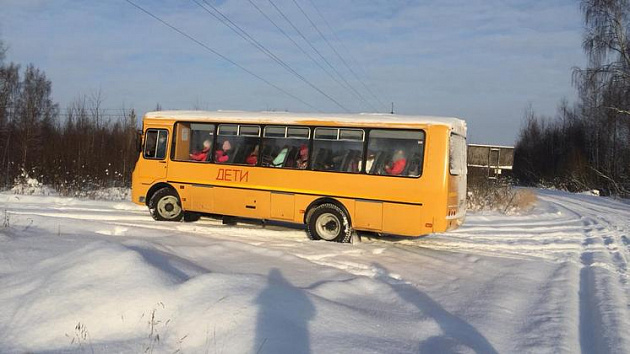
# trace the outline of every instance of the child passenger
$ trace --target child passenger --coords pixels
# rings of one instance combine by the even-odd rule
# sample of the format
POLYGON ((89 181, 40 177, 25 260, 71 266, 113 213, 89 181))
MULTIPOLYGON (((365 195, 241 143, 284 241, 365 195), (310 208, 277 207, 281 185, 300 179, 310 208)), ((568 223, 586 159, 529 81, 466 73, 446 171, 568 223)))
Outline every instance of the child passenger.
POLYGON ((299 169, 306 169, 308 166, 308 147, 305 145, 301 145, 299 152, 299 156, 296 162, 296 167, 299 169))
POLYGON ((247 156, 246 161, 245 159, 246 164, 251 165, 253 166, 257 164, 259 151, 259 145, 256 145, 253 151, 247 156))
POLYGON ((203 148, 202 150, 197 152, 193 152, 190 156, 191 159, 197 161, 206 161, 210 150, 211 145, 211 141, 207 138, 203 143, 203 148))
POLYGON ((228 162, 229 158, 230 160, 230 155, 232 147, 230 142, 228 141, 230 140, 225 140, 222 145, 222 148, 215 151, 215 162, 222 163, 228 162))
POLYGON ((275 167, 283 167, 286 157, 287 154, 289 150, 288 146, 284 146, 272 162, 272 166, 275 167))
POLYGON ((406 160, 404 152, 401 150, 397 150, 394 155, 392 159, 392 163, 385 166, 385 172, 390 175, 400 175, 404 171, 406 164, 406 160))

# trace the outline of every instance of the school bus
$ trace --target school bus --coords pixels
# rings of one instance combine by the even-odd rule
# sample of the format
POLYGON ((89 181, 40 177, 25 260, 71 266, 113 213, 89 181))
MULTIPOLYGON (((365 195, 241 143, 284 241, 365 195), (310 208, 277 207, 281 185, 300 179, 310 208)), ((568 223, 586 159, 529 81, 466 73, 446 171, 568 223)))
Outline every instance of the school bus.
POLYGON ((463 223, 466 210, 466 122, 460 119, 382 114, 322 114, 271 112, 202 111, 160 111, 147 113, 143 120, 142 150, 132 176, 132 202, 147 206, 156 221, 179 221, 190 215, 219 215, 229 218, 246 218, 305 224, 310 239, 343 242, 350 242, 353 230, 405 236, 418 236, 455 229, 463 223))

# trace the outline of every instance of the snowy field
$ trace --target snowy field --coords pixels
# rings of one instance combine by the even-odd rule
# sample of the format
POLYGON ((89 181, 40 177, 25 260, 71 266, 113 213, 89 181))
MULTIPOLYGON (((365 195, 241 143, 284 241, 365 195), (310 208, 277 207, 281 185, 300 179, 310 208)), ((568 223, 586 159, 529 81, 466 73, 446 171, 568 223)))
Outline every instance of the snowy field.
POLYGON ((366 239, 352 245, 308 241, 302 229, 244 224, 229 227, 209 218, 192 223, 160 223, 152 220, 146 209, 127 202, 90 201, 50 196, 22 196, 0 193, 0 353, 26 352, 285 353, 623 353, 630 353, 630 291, 628 272, 630 256, 630 205, 604 198, 540 190, 538 205, 529 215, 470 214, 461 230, 417 239, 366 239))

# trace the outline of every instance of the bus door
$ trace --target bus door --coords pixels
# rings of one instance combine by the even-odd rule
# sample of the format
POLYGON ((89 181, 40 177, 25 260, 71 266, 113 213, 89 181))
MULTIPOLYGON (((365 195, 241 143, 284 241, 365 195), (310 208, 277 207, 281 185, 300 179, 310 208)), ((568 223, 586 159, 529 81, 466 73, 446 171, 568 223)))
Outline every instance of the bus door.
POLYGON ((138 176, 144 184, 151 184, 160 179, 165 179, 167 175, 167 158, 166 160, 168 145, 168 130, 164 129, 159 129, 151 128, 146 131, 145 135, 143 153, 142 168, 137 171, 141 171, 142 175, 138 176))

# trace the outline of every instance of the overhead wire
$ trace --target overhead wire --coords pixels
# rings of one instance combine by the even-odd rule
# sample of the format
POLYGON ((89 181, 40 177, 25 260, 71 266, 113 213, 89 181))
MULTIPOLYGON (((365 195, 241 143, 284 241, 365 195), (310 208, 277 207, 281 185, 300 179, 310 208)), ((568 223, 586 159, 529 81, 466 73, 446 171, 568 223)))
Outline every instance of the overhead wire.
POLYGON ((289 24, 298 34, 332 70, 336 73, 339 78, 359 96, 363 102, 372 107, 372 109, 376 112, 376 108, 367 101, 362 96, 347 80, 330 62, 311 42, 297 27, 286 15, 274 2, 273 0, 268 0, 269 2, 285 21, 287 21, 289 24))
POLYGON ((337 100, 325 92, 291 67, 291 66, 281 59, 246 31, 234 22, 217 8, 211 4, 206 0, 202 0, 208 7, 205 7, 202 3, 197 0, 191 0, 208 13, 249 43, 266 55, 279 65, 302 81, 347 112, 351 111, 348 109, 337 100), (216 12, 215 14, 207 8, 209 7, 216 12))
MULTIPOLYGON (((358 60, 354 57, 349 49, 343 40, 338 36, 336 32, 332 27, 329 22, 317 6, 313 0, 308 0, 312 6, 316 11, 327 27, 341 46, 348 54, 350 58, 356 65, 356 66, 364 77, 369 81, 369 76, 360 64, 358 60)), ((387 109, 390 108, 382 102, 378 95, 373 92, 362 80, 361 82, 362 84, 373 98, 375 99, 383 106, 387 109)), ((376 85, 375 87, 376 91, 380 91, 376 85)))
POLYGON ((333 80, 340 86, 344 89, 347 90, 357 98, 364 104, 360 99, 358 95, 342 82, 331 73, 330 70, 325 67, 318 61, 296 41, 278 24, 252 0, 246 0, 264 17, 286 38, 305 55, 316 65, 322 70, 333 80))
MULTIPOLYGON (((315 29, 320 36, 327 44, 348 70, 355 78, 358 82, 359 81, 369 94, 382 106, 387 107, 372 91, 369 87, 359 76, 351 67, 339 52, 333 46, 306 12, 299 4, 297 0, 292 0, 293 2, 300 11, 307 19, 309 22, 315 29)), ((336 38, 338 42, 342 44, 345 48, 348 53, 349 51, 347 48, 332 29, 329 23, 318 8, 314 3, 313 0, 308 0, 327 26, 331 32, 336 38)))
POLYGON ((317 111, 322 112, 322 111, 311 104, 296 96, 259 75, 250 70, 210 47, 206 44, 167 22, 139 5, 130 0, 125 0, 126 2, 135 7, 149 16, 183 36, 197 44, 203 48, 219 57, 268 85, 305 105, 317 111))

